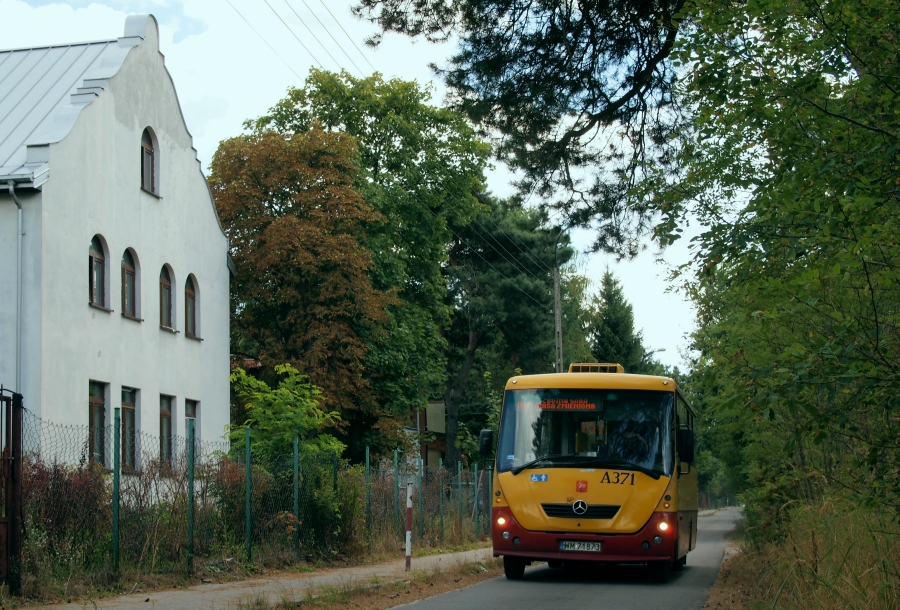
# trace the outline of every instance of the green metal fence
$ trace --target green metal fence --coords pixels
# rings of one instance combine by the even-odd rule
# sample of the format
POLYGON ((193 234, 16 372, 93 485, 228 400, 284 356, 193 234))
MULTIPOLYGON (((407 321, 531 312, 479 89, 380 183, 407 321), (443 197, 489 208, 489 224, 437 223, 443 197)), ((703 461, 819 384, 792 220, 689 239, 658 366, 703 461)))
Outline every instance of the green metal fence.
POLYGON ((188 436, 165 439, 143 433, 125 439, 117 413, 112 426, 92 435, 87 427, 55 425, 26 412, 23 481, 23 508, 26 533, 22 572, 34 578, 70 578, 74 574, 115 573, 123 569, 145 573, 173 573, 225 569, 232 565, 281 566, 303 561, 343 557, 358 557, 371 552, 398 552, 403 548, 407 483, 413 482, 413 534, 414 548, 455 546, 489 536, 490 472, 460 467, 453 471, 438 465, 424 466, 418 457, 396 453, 377 460, 368 456, 365 464, 352 465, 335 454, 302 455, 295 440, 293 451, 282 455, 258 455, 250 442, 235 452, 227 443, 194 439, 194 426, 188 423, 188 436))

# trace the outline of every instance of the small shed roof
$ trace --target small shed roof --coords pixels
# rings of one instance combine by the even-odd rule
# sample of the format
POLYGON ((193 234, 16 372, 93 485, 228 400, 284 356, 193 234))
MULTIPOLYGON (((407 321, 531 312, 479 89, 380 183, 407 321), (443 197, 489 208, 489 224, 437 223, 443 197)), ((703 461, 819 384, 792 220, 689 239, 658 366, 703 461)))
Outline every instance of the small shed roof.
POLYGON ((12 180, 24 187, 38 187, 49 178, 49 145, 63 139, 70 131, 82 109, 96 99, 106 86, 107 80, 116 74, 122 65, 129 50, 139 44, 144 36, 148 19, 147 14, 127 17, 124 37, 115 40, 35 48, 0 51, 0 184, 12 180))

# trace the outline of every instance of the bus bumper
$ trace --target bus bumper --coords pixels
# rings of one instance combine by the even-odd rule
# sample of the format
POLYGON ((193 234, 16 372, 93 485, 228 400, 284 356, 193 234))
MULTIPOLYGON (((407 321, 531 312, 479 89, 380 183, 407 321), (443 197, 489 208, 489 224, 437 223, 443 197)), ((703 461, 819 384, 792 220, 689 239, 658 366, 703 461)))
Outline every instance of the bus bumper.
POLYGON ((523 557, 531 560, 584 561, 627 563, 642 563, 673 560, 678 539, 677 512, 655 512, 641 530, 633 534, 586 534, 582 532, 539 532, 526 530, 519 525, 508 507, 493 507, 492 524, 493 555, 523 557), (601 552, 561 551, 562 541, 601 542, 601 552), (668 527, 664 531, 659 529, 660 523, 666 523, 668 527), (501 516, 506 521, 502 526, 497 523, 501 516), (508 532, 508 537, 504 539, 503 532, 508 532), (661 542, 653 541, 659 535, 661 542))

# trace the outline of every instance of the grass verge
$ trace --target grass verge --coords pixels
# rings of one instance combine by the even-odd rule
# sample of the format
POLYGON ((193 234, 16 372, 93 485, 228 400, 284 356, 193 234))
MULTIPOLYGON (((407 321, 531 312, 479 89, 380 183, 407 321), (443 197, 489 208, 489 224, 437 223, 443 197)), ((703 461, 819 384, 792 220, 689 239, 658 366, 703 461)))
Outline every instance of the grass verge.
POLYGON ((350 581, 309 589, 301 599, 270 599, 259 597, 240 603, 234 610, 286 610, 300 607, 321 610, 344 610, 351 608, 362 610, 382 610, 466 587, 503 574, 502 560, 492 559, 486 562, 462 563, 443 567, 428 571, 413 571, 401 580, 386 582, 375 579, 366 582, 350 581))
POLYGON ((776 608, 787 610, 803 609, 840 610, 855 608, 870 610, 886 610, 900 607, 900 527, 892 511, 858 505, 846 500, 828 500, 815 505, 795 506, 787 509, 787 517, 776 538, 765 543, 751 544, 749 536, 743 535, 742 551, 723 565, 706 607, 721 610, 776 608))

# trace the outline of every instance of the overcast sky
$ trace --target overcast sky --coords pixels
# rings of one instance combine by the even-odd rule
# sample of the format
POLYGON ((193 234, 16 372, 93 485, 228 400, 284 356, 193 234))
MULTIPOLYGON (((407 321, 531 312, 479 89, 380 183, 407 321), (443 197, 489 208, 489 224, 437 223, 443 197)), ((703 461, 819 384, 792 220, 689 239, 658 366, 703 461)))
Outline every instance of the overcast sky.
MULTIPOLYGON (((387 76, 434 84, 434 103, 441 103, 445 89, 434 79, 428 63, 442 63, 453 50, 452 45, 435 45, 390 34, 376 51, 364 46, 364 39, 375 31, 372 25, 355 19, 350 13, 351 0, 78 0, 67 2, 48 0, 0 0, 0 50, 115 38, 123 34, 125 16, 134 13, 154 13, 161 26, 161 50, 172 75, 190 132, 205 169, 220 140, 239 134, 244 120, 261 115, 283 96, 289 85, 301 85, 311 65, 331 70, 345 69, 358 77, 376 70, 387 76)), ((667 350, 653 355, 663 363, 685 367, 686 335, 694 328, 694 309, 680 296, 666 291, 666 268, 652 248, 633 261, 618 264, 610 257, 594 254, 580 257, 585 273, 597 282, 608 264, 623 284, 626 297, 634 306, 636 327, 643 330, 646 348, 667 350)), ((500 196, 511 193, 510 174, 501 167, 489 172, 489 189, 500 196)), ((686 243, 665 251, 666 264, 677 265, 688 259, 686 243)), ((589 234, 575 233, 575 245, 584 248, 591 242, 589 234)))

